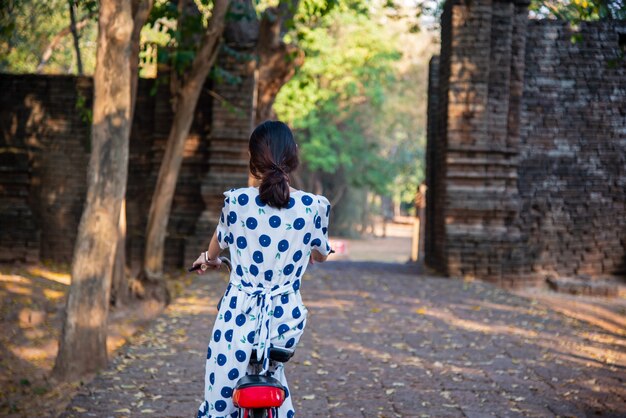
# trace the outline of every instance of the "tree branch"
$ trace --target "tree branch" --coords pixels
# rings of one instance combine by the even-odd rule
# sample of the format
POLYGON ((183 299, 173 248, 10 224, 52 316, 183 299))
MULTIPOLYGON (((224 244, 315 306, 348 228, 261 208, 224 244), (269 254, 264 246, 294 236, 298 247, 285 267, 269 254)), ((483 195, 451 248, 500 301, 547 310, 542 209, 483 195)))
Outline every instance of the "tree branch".
MULTIPOLYGON (((69 25, 56 34, 52 40, 48 45, 44 51, 41 58, 40 62, 37 67, 36 70, 37 73, 41 73, 51 57, 53 52, 59 45, 59 44, 63 38, 71 33, 71 25, 69 25)), ((93 17, 95 13, 91 12, 76 23, 76 31, 82 30, 90 21, 93 17)))

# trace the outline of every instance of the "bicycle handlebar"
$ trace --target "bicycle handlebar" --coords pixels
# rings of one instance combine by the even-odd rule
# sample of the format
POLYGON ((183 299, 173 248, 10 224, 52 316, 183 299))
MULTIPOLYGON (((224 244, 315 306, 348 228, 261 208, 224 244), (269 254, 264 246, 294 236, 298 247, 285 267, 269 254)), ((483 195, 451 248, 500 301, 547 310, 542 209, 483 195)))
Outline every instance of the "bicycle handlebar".
MULTIPOLYGON (((193 272, 199 270, 200 270, 204 271, 208 269, 208 265, 203 263, 194 266, 188 269, 188 272, 193 272)), ((223 256, 219 257, 219 258, 224 265, 225 265, 229 272, 232 270, 232 266, 231 262, 227 257, 223 256)))

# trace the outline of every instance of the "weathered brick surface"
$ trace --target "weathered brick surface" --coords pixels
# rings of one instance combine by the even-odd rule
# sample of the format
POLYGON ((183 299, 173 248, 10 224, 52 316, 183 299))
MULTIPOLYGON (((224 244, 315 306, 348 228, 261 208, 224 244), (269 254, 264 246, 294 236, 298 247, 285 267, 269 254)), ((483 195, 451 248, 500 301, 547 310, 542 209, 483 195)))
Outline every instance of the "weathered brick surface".
POLYGON ((89 133, 87 125, 82 121, 83 112, 76 106, 79 94, 87 99, 84 105, 89 109, 91 92, 91 79, 85 77, 14 75, 0 74, 1 110, 0 151, 3 155, 0 182, 0 223, 4 226, 0 230, 0 251, 3 261, 28 260, 40 254, 42 258, 66 261, 70 258, 86 191, 85 182, 89 143, 89 133))
POLYGON ((252 49, 230 44, 229 53, 223 51, 218 58, 220 67, 239 77, 241 81, 236 84, 225 82, 214 86, 215 93, 219 100, 212 100, 212 116, 211 146, 209 152, 207 171, 199 179, 201 192, 196 197, 198 202, 202 203, 203 209, 195 225, 193 232, 187 235, 185 243, 185 265, 191 264, 201 251, 205 251, 219 218, 224 199, 223 191, 248 185, 248 142, 253 126, 255 107, 255 62, 240 58, 253 53, 252 49))
MULTIPOLYGON (((414 268, 388 264, 337 262, 319 266, 306 273, 302 287, 303 300, 309 311, 307 328, 293 358, 285 367, 298 417, 549 417, 624 416, 626 412, 626 395, 623 370, 626 360, 623 350, 624 336, 565 317, 539 302, 516 296, 489 284, 420 276, 414 268)), ((225 276, 212 275, 195 281, 180 299, 175 301, 147 332, 138 338, 104 371, 72 400, 62 417, 193 417, 202 397, 206 349, 216 311, 215 307, 226 284, 225 276)))
MULTIPOLYGON (((61 262, 71 262, 74 243, 86 193, 86 170, 89 157, 89 126, 83 118, 91 110, 92 79, 87 77, 0 74, 0 91, 6 92, 0 100, 0 261, 27 261, 41 258, 61 262), (78 107, 79 97, 85 98, 84 105, 78 107)), ((221 56, 221 64, 236 76, 241 75, 243 82, 235 85, 206 83, 200 96, 191 130, 185 145, 183 160, 169 221, 165 252, 165 264, 169 267, 181 267, 208 243, 209 224, 214 225, 223 200, 222 192, 226 189, 247 184, 247 139, 251 129, 255 81, 253 68, 221 56)), ((143 255, 145 230, 150 203, 173 116, 168 83, 155 84, 155 80, 140 79, 136 107, 130 141, 129 174, 127 189, 127 252, 130 265, 137 267, 143 255)))
POLYGON ((447 1, 442 20, 442 46, 440 60, 432 62, 429 92, 428 172, 429 193, 427 263, 445 273, 454 276, 475 276, 510 284, 522 284, 550 274, 585 274, 591 277, 625 272, 626 256, 626 121, 623 104, 626 100, 626 68, 619 58, 618 32, 626 32, 625 22, 585 24, 581 26, 582 43, 571 43, 572 32, 565 23, 550 21, 527 21, 526 1, 484 1, 447 1))
POLYGON ((528 261, 534 270, 565 275, 585 275, 598 276, 626 272, 626 61, 619 59, 618 32, 626 33, 626 22, 582 24, 580 30, 581 40, 574 44, 571 40, 573 33, 567 24, 559 22, 530 22, 527 38, 525 86, 522 111, 521 156, 519 189, 523 200, 520 217, 528 236, 528 261))

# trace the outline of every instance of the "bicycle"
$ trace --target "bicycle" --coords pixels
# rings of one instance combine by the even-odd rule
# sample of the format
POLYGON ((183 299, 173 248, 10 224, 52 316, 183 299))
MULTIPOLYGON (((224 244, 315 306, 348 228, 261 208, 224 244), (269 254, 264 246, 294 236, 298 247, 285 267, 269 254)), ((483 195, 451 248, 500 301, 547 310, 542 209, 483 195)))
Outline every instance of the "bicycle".
MULTIPOLYGON (((286 395, 286 389, 278 380, 270 376, 259 374, 262 367, 262 361, 257 359, 256 354, 256 350, 253 350, 249 364, 253 367, 254 374, 246 375, 239 379, 234 387, 232 397, 234 405, 239 409, 239 417, 244 418, 276 418, 278 409, 284 402, 286 395)), ((287 362, 293 356, 294 351, 289 350, 277 347, 270 347, 270 360, 283 363, 287 362)), ((219 257, 223 265, 225 265, 229 272, 232 271, 232 265, 230 261, 227 257, 219 257)), ((200 264, 188 269, 189 273, 200 269, 204 271, 209 267, 204 264, 200 264)))

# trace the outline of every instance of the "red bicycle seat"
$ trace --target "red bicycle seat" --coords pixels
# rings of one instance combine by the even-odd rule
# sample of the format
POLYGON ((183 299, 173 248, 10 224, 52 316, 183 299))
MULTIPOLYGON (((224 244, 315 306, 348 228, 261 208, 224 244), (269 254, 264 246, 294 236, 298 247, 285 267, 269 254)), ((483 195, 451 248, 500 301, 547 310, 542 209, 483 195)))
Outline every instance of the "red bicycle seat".
POLYGON ((284 388, 277 379, 267 376, 249 375, 241 378, 237 383, 232 396, 234 405, 241 408, 269 408, 278 407, 283 404, 285 397, 285 392, 284 388))

